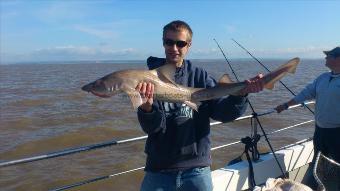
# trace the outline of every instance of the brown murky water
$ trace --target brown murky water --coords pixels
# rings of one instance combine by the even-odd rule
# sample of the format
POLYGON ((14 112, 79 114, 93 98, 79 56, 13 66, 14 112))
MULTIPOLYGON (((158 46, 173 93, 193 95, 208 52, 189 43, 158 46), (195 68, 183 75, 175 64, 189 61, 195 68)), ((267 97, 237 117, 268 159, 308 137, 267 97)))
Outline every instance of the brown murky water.
MULTIPOLYGON (((144 135, 139 126, 135 113, 132 109, 128 100, 122 97, 116 97, 108 99, 102 99, 81 91, 81 86, 110 72, 126 68, 145 68, 145 62, 130 62, 95 64, 84 63, 74 64, 35 64, 13 65, 0 65, 0 162, 41 154, 66 148, 86 145, 115 139, 120 140, 144 135)), ((144 141, 134 142, 83 153, 21 165, 0 168, 0 190, 16 190, 20 191, 33 190, 47 190, 87 179, 107 175, 142 166, 145 162, 144 141)), ((143 170, 115 177, 72 189, 77 190, 138 190, 143 176, 143 170)), ((303 60, 298 69, 296 75, 287 77, 283 80, 293 91, 297 92, 318 75, 327 70, 324 66, 324 60, 303 60)), ((212 145, 216 146, 238 140, 250 133, 250 120, 212 126, 212 145)), ((267 132, 313 118, 307 109, 296 108, 290 112, 285 112, 279 115, 275 114, 260 118, 267 132)), ((257 112, 265 111, 292 97, 282 86, 278 85, 274 91, 266 91, 249 96, 257 112)), ((272 145, 276 148, 313 135, 313 125, 309 124, 271 136, 272 145)), ((254 60, 230 60, 242 80, 264 71, 254 60)), ((213 152, 213 169, 220 167, 242 152, 242 144, 218 150, 213 152)), ((209 73, 215 77, 222 75, 222 70, 230 73, 226 64, 223 60, 193 60, 194 64, 204 67, 209 73)), ((279 65, 284 60, 266 60, 262 62, 272 69, 279 65)), ((268 150, 265 140, 261 140, 260 149, 264 151, 268 150)))

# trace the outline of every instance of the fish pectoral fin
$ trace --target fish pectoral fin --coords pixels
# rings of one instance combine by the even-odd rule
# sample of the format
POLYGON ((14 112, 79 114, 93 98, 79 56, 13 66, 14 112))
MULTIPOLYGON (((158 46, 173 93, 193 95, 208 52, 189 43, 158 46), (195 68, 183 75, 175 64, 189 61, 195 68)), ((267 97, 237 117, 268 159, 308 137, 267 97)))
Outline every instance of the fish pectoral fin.
POLYGON ((136 111, 141 104, 142 106, 142 98, 139 92, 137 91, 128 91, 130 92, 126 92, 130 99, 133 107, 136 111))
POLYGON ((198 107, 199 107, 201 103, 199 102, 194 103, 196 102, 186 101, 183 103, 185 104, 191 108, 192 109, 196 111, 197 113, 198 111, 198 107))
POLYGON ((221 78, 220 78, 218 83, 220 84, 233 83, 233 82, 229 76, 228 74, 224 74, 224 76, 223 74, 221 78))

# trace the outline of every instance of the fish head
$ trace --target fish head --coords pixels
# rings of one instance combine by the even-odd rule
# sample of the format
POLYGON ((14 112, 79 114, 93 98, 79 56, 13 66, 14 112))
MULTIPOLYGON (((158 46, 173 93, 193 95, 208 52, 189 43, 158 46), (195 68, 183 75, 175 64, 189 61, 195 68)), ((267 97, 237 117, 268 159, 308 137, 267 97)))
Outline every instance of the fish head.
POLYGON ((118 81, 120 80, 116 81, 113 79, 109 79, 106 77, 104 77, 88 84, 83 86, 81 89, 84 91, 89 92, 99 97, 106 98, 110 97, 117 94, 121 92, 120 85, 121 83, 118 81))

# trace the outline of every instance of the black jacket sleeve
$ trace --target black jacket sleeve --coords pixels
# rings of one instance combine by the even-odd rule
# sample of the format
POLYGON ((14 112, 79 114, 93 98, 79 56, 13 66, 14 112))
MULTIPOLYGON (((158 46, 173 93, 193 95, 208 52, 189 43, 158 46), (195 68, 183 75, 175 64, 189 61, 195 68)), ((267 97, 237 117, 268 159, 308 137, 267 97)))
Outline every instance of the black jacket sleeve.
POLYGON ((144 132, 148 134, 156 133, 165 128, 165 116, 161 110, 160 111, 159 106, 156 100, 152 106, 152 112, 149 113, 145 112, 140 108, 138 108, 137 114, 139 122, 144 132))
MULTIPOLYGON (((228 122, 233 120, 241 116, 245 113, 247 107, 246 100, 247 102, 246 96, 235 96, 231 95, 229 96, 212 100, 209 102, 209 106, 211 111, 211 113, 210 117, 215 120, 223 122, 228 122)), ((213 78, 208 75, 206 75, 206 88, 214 87, 217 83, 216 82, 213 78)))

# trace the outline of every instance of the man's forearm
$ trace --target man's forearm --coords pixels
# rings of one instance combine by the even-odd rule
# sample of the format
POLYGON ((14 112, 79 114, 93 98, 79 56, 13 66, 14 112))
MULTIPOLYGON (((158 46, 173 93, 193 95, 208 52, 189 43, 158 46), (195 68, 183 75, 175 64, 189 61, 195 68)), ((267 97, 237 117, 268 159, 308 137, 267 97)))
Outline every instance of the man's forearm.
POLYGON ((289 100, 289 101, 277 106, 275 109, 279 113, 285 110, 286 110, 291 106, 298 104, 294 99, 293 99, 289 100))
POLYGON ((246 97, 238 96, 229 96, 226 98, 222 98, 217 100, 213 100, 211 106, 213 111, 210 117, 215 120, 223 122, 228 122, 233 120, 241 116, 245 112, 246 108, 246 97))
POLYGON ((137 113, 138 119, 142 128, 145 133, 150 134, 159 131, 159 129, 165 128, 164 127, 165 123, 165 118, 159 110, 153 106, 150 112, 145 112, 140 106, 138 109, 137 113))

